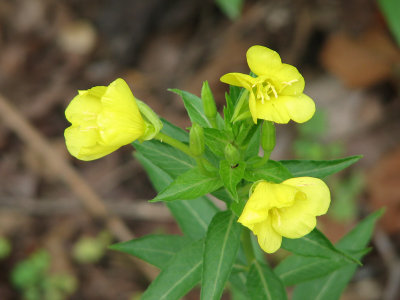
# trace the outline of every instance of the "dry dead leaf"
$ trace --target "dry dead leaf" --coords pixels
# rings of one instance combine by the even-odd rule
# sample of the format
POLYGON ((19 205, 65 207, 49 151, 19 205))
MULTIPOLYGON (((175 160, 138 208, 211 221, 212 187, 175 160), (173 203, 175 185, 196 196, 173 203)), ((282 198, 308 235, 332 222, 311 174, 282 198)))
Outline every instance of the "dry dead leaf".
POLYGON ((335 33, 330 36, 323 47, 321 54, 321 60, 324 67, 342 80, 347 86, 357 88, 371 86, 390 77, 394 66, 400 64, 400 51, 391 40, 386 31, 378 28, 374 28, 355 38, 346 33, 342 32, 335 33))

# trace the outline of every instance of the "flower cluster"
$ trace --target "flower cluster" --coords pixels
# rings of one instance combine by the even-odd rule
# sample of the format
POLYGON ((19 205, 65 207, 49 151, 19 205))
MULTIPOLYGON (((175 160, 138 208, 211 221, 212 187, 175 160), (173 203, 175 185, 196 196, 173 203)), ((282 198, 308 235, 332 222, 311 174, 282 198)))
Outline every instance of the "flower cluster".
MULTIPOLYGON (((136 99, 123 79, 117 79, 108 86, 97 86, 85 91, 80 91, 67 108, 65 114, 67 119, 72 125, 65 130, 66 147, 73 156, 82 160, 93 160, 104 156, 136 140, 142 141, 156 138, 182 151, 195 159, 205 176, 218 174, 218 166, 214 167, 215 172, 209 170, 211 164, 201 165, 208 160, 203 156, 205 152, 204 129, 198 124, 194 123, 190 132, 189 146, 161 132, 162 124, 158 117, 147 105, 136 99)), ((262 46, 253 46, 247 52, 247 59, 252 75, 237 73, 228 73, 221 77, 221 81, 236 86, 242 87, 248 91, 242 102, 245 106, 238 105, 242 118, 247 118, 246 125, 256 123, 259 119, 263 120, 261 145, 267 155, 259 167, 263 167, 275 145, 275 130, 274 123, 287 123, 291 120, 301 123, 310 119, 315 111, 315 105, 312 99, 303 93, 305 84, 304 79, 295 67, 282 63, 279 55, 274 51, 262 46), (241 114, 244 106, 245 112, 241 114)), ((268 253, 272 253, 281 247, 282 238, 300 238, 314 229, 316 225, 316 217, 326 213, 330 203, 330 193, 328 187, 320 179, 309 177, 300 177, 286 180, 279 184, 261 180, 253 184, 252 192, 238 220, 241 224, 249 228, 255 234, 262 249, 268 253)), ((217 123, 215 102, 208 84, 204 84, 202 92, 202 98, 205 116, 214 130, 219 130, 221 125, 217 123)), ((223 146, 226 161, 235 165, 243 158, 233 141, 223 146)), ((230 188, 236 191, 236 185, 230 188)), ((241 177, 238 182, 247 178, 241 177)), ((246 135, 250 131, 244 131, 246 135)))

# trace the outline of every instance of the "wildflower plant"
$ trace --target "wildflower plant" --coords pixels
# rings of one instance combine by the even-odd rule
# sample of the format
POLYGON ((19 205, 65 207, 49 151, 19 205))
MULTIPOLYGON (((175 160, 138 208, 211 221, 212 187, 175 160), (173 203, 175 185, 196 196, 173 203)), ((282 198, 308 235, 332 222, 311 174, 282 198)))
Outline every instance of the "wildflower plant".
POLYGON ((246 52, 251 74, 229 73, 221 77, 221 81, 230 84, 222 117, 217 111, 213 94, 207 82, 202 83, 201 98, 182 90, 171 89, 182 98, 192 125, 188 132, 158 117, 146 104, 134 98, 127 85, 121 78, 106 87, 97 87, 81 92, 72 101, 66 111, 67 118, 72 124, 65 132, 66 143, 71 155, 83 160, 97 159, 129 143, 135 148, 134 156, 146 170, 158 194, 151 202, 165 202, 184 235, 151 235, 112 245, 112 249, 136 256, 160 269, 160 273, 143 294, 141 299, 180 299, 193 288, 201 286, 200 299, 220 299, 225 289, 233 295, 233 299, 265 299, 272 300, 287 299, 285 287, 295 286, 292 299, 338 299, 368 250, 367 246, 375 223, 383 211, 378 211, 367 217, 334 246, 316 226, 317 217, 326 213, 331 201, 329 188, 321 178, 342 170, 359 160, 360 155, 327 161, 293 160, 276 161, 269 158, 276 141, 275 123, 285 124, 292 120, 299 123, 308 121, 316 111, 314 101, 304 93, 304 79, 295 67, 282 63, 277 52, 262 46, 253 46, 246 52), (273 268, 268 264, 268 257, 282 248, 291 253, 273 268))

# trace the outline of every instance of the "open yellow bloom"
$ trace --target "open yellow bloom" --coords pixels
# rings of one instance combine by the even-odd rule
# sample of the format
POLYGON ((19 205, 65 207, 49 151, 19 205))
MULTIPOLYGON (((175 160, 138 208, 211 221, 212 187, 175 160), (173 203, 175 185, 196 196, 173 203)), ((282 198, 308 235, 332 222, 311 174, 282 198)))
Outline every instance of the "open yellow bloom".
POLYGON ((250 92, 249 101, 249 107, 254 123, 256 123, 258 118, 284 124, 292 120, 296 122, 301 123, 308 121, 313 115, 315 111, 315 105, 312 99, 303 93, 305 83, 303 78, 296 68, 290 65, 282 63, 278 53, 266 47, 256 45, 249 48, 246 55, 248 64, 252 72, 258 76, 255 78, 249 75, 238 73, 228 73, 221 77, 221 81, 231 85, 243 87, 250 92))
POLYGON ((146 126, 134 97, 126 82, 122 79, 117 79, 108 86, 97 86, 87 90, 79 91, 77 96, 70 103, 65 112, 66 118, 72 125, 65 130, 64 134, 66 141, 66 145, 70 153, 77 158, 86 161, 97 159, 106 155, 116 150, 122 146, 130 143, 142 136, 145 132, 146 126))
POLYGON ((246 204, 238 222, 249 228, 257 236, 259 244, 264 251, 268 253, 273 253, 279 249, 282 241, 282 237, 291 238, 299 238, 311 232, 316 227, 316 217, 327 212, 330 202, 330 193, 328 188, 322 180, 310 177, 299 177, 289 179, 279 184, 261 181, 257 184, 251 196, 246 204))

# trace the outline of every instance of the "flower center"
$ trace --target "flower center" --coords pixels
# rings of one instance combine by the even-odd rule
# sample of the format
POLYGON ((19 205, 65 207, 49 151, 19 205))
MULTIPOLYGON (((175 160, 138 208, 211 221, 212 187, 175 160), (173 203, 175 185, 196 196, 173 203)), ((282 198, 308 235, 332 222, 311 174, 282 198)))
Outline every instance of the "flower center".
POLYGON ((260 100, 263 105, 265 100, 270 100, 272 96, 273 97, 277 98, 278 94, 277 90, 271 80, 266 79, 258 77, 261 80, 257 80, 252 86, 254 94, 256 98, 256 100, 260 100))

